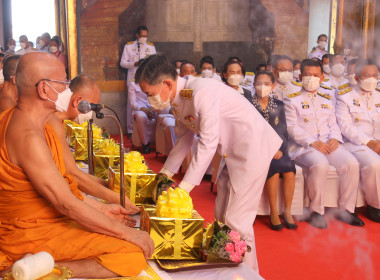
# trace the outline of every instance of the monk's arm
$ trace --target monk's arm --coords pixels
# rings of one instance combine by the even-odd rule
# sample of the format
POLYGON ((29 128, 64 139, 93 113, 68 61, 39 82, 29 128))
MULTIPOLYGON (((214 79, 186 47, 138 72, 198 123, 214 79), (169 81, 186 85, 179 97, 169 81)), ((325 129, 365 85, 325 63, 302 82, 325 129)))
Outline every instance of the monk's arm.
POLYGON ((53 159, 50 151, 43 136, 33 132, 25 132, 21 136, 18 129, 17 133, 7 135, 7 145, 11 143, 8 147, 11 162, 22 168, 27 177, 34 187, 36 191, 40 194, 49 202, 61 213, 71 218, 88 230, 125 240, 135 244, 143 250, 145 256, 150 257, 154 249, 154 244, 149 235, 140 231, 131 228, 117 221, 110 218, 76 197, 71 191, 70 188, 59 171, 53 159))
MULTIPOLYGON (((57 117, 53 116, 49 119, 49 123, 52 127, 56 133, 62 144, 63 151, 63 155, 67 173, 71 174, 77 182, 80 190, 92 196, 100 198, 108 202, 116 204, 120 204, 120 199, 119 194, 109 189, 108 188, 108 183, 104 180, 91 175, 84 172, 77 167, 75 160, 69 147, 66 142, 66 137, 64 127, 61 121, 57 117)), ((126 208, 137 213, 139 210, 126 196, 126 208)))

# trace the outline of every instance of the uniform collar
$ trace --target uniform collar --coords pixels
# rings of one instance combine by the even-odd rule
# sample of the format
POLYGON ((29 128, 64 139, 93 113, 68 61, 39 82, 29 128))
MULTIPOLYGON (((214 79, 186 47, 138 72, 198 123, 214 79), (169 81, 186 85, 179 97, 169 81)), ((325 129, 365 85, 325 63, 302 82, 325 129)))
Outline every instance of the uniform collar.
POLYGON ((301 90, 302 95, 305 96, 312 97, 316 97, 318 90, 318 88, 316 92, 312 93, 307 91, 303 88, 301 90))
POLYGON ((354 90, 355 90, 356 93, 360 96, 372 96, 373 92, 366 92, 360 89, 359 85, 357 85, 354 90))
POLYGON ((242 87, 239 85, 238 88, 238 90, 237 90, 240 94, 244 95, 244 91, 242 87))

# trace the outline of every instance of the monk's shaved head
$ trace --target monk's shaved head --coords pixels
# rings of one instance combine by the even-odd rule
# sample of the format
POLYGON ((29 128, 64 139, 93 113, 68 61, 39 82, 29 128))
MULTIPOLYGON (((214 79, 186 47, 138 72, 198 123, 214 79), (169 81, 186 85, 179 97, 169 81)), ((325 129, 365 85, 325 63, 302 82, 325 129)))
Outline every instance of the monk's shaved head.
POLYGON ((43 79, 47 79, 58 80, 62 81, 66 80, 66 75, 64 67, 62 63, 53 55, 48 53, 38 52, 32 52, 24 55, 20 58, 17 66, 16 75, 16 84, 20 97, 31 92, 35 92, 36 87, 34 86, 43 79))
POLYGON ((80 95, 85 99, 90 98, 97 93, 93 90, 98 87, 94 79, 90 76, 86 74, 81 74, 77 76, 71 81, 70 88, 73 93, 74 97, 76 95, 80 95))

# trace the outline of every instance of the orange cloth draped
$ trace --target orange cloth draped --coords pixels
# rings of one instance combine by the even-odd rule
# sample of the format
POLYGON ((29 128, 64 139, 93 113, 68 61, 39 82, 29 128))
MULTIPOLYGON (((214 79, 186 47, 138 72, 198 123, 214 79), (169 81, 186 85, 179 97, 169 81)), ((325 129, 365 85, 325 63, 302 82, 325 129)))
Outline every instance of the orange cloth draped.
MULTIPOLYGON (((15 109, 11 109, 0 115, 0 271, 8 268, 26 253, 37 253, 41 251, 49 252, 54 257, 55 261, 67 261, 83 259, 94 259, 106 268, 122 276, 133 276, 138 274, 146 267, 146 261, 140 248, 132 243, 108 236, 90 232, 80 227, 76 222, 61 214, 45 199, 36 191, 21 168, 11 163, 8 157, 5 140, 5 136, 9 122, 15 109)), ((47 124, 45 128, 46 141, 51 151, 52 157, 60 172, 65 178, 75 196, 79 199, 83 199, 81 192, 77 189, 77 184, 73 178, 66 173, 64 164, 61 143, 52 128, 47 124)))

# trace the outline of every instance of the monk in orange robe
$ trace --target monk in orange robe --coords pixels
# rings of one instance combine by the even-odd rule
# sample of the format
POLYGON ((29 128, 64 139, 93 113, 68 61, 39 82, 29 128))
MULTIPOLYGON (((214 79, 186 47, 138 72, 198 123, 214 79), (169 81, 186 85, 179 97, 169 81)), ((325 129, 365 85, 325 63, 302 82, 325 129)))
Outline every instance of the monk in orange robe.
POLYGON ((16 73, 16 81, 19 97, 17 106, 6 111, 0 115, 0 272, 9 269, 13 263, 28 253, 49 252, 54 258, 57 264, 69 267, 77 278, 103 278, 120 276, 130 276, 139 274, 146 267, 146 258, 152 255, 154 248, 154 243, 147 233, 129 227, 127 211, 118 205, 101 203, 82 194, 73 178, 67 174, 62 154, 62 146, 54 131, 47 122, 51 114, 55 112, 60 96, 65 89, 65 68, 52 54, 35 52, 26 54, 20 58, 16 73))
POLYGON ((18 96, 17 89, 15 83, 15 75, 17 63, 21 55, 12 55, 7 57, 4 61, 3 73, 4 77, 4 82, 3 86, 0 90, 0 113, 11 107, 15 106, 17 102, 18 96))

